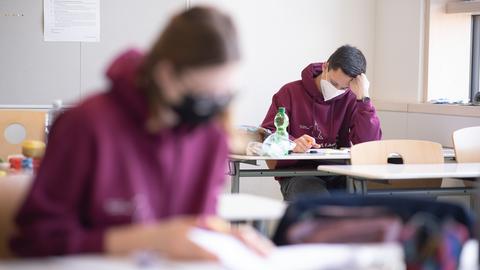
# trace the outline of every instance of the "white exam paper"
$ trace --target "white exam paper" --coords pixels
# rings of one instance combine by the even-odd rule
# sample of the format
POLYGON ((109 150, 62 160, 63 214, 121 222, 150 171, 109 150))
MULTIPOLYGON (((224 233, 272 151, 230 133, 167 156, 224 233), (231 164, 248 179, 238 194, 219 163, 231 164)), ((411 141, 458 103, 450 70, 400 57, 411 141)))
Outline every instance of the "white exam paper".
POLYGON ((59 41, 82 42, 100 42, 100 0, 44 0, 44 41, 59 41))
POLYGON ((258 255, 238 240, 230 235, 222 234, 201 229, 195 229, 190 232, 190 239, 197 244, 212 253, 218 256, 222 265, 228 269, 239 270, 255 270, 257 269, 268 270, 294 269, 299 270, 340 269, 375 270, 373 269, 390 270, 405 270, 403 260, 403 252, 400 246, 395 244, 351 245, 337 244, 303 244, 278 247, 267 257, 262 257, 258 255))

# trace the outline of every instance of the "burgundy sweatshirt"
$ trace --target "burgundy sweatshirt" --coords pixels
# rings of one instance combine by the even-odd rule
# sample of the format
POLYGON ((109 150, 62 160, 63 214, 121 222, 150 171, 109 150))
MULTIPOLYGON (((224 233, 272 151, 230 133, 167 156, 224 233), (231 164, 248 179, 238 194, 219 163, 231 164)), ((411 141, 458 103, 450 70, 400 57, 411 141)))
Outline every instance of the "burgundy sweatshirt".
MULTIPOLYGON (((302 72, 302 79, 287 84, 280 89, 272 98, 272 103, 261 126, 275 132, 274 119, 279 107, 285 107, 290 123, 287 130, 292 140, 306 134, 312 136, 322 148, 329 148, 350 147, 351 143, 355 144, 363 142, 381 139, 381 135, 380 122, 374 107, 370 101, 357 101, 354 93, 349 89, 342 94, 330 100, 326 101, 315 83, 315 78, 322 73, 322 63, 315 63, 307 66, 302 72)), ((302 167, 309 162, 286 161, 278 162, 277 167, 302 167)))
POLYGON ((109 91, 89 98, 59 117, 52 128, 45 156, 31 188, 16 218, 19 233, 11 240, 11 248, 18 256, 44 256, 80 253, 103 252, 104 232, 109 228, 125 224, 154 222, 171 216, 190 214, 214 214, 217 196, 221 189, 225 178, 226 160, 228 152, 225 134, 217 123, 211 122, 192 129, 184 126, 173 129, 165 129, 156 134, 148 133, 144 127, 148 113, 146 98, 134 83, 138 67, 142 60, 142 54, 131 49, 114 61, 108 70, 107 75, 111 82, 109 91))

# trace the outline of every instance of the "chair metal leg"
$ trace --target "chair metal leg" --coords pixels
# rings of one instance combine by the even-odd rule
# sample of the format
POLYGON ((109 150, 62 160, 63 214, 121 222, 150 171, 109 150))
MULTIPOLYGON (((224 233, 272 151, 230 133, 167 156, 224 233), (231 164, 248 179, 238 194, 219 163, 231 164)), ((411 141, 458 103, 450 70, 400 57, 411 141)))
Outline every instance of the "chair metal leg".
POLYGON ((346 192, 349 194, 354 194, 355 192, 355 186, 354 179, 352 177, 348 176, 346 178, 346 187, 347 185, 346 190, 347 188, 346 192))
POLYGON ((265 220, 254 220, 253 222, 252 220, 252 225, 259 233, 268 238, 268 222, 265 220))
POLYGON ((359 180, 361 181, 361 192, 362 196, 366 196, 368 193, 368 189, 367 182, 363 180, 359 180))
POLYGON ((240 162, 236 161, 229 161, 229 173, 231 176, 231 193, 239 193, 240 185, 240 162))
POLYGON ((361 179, 352 178, 352 180, 354 191, 353 193, 355 194, 359 194, 362 196, 366 196, 368 192, 367 187, 367 182, 361 179))

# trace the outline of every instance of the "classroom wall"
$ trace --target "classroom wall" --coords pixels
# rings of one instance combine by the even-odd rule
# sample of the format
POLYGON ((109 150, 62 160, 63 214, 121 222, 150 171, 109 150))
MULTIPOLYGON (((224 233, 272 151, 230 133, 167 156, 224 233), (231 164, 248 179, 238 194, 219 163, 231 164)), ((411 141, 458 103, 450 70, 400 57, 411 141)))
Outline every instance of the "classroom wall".
POLYGON ((472 126, 480 126, 480 118, 476 117, 469 117, 442 115, 417 113, 384 111, 379 111, 379 116, 381 121, 383 134, 383 139, 411 139, 430 140, 440 143, 446 147, 453 147, 452 136, 453 131, 462 128, 472 126))
POLYGON ((123 0, 101 0, 101 42, 97 43, 63 42, 43 42, 43 0, 1 0, 0 5, 0 31, 2 35, 0 39, 0 105, 49 105, 56 99, 61 99, 67 102, 73 102, 93 92, 102 90, 106 87, 103 72, 113 56, 130 46, 145 48, 160 31, 174 10, 180 10, 186 8, 186 1, 172 0, 143 0, 139 1, 123 0), (12 16, 8 14, 18 14, 22 16, 12 16))
POLYGON ((143 50, 147 50, 152 42, 154 42, 172 14, 186 8, 187 0, 142 0, 138 1, 126 0, 101 0, 101 42, 97 43, 80 43, 80 50, 81 69, 80 78, 80 96, 81 98, 104 89, 107 86, 104 74, 105 69, 113 58, 121 52, 130 47, 134 47, 143 50))
POLYGON ((375 99, 399 102, 418 102, 421 96, 423 64, 423 28, 424 0, 377 0, 375 7, 375 29, 374 42, 375 46, 374 63, 375 68, 374 79, 371 84, 372 90, 372 95, 375 99))

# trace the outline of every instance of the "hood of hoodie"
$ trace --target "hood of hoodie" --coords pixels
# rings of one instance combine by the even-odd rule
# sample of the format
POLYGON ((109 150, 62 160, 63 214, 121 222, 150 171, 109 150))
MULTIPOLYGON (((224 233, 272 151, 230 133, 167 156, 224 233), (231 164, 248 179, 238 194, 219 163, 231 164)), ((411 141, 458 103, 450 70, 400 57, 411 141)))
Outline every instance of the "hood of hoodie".
POLYGON ((121 103, 123 108, 127 111, 129 115, 144 123, 148 117, 149 113, 148 104, 145 94, 139 87, 137 81, 138 75, 138 71, 143 61, 144 55, 141 51, 134 49, 130 49, 120 54, 113 62, 112 62, 107 70, 106 75, 110 83, 110 93, 121 103))
POLYGON ((348 88, 344 93, 337 96, 327 101, 325 101, 324 97, 321 90, 317 86, 315 82, 315 78, 323 72, 323 63, 313 63, 305 67, 301 73, 302 83, 305 89, 309 96, 311 96, 314 101, 318 103, 327 103, 335 101, 335 100, 340 99, 346 95, 346 93, 350 91, 348 88))

